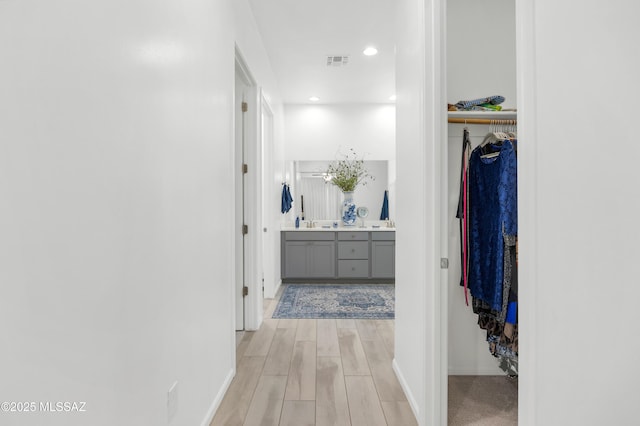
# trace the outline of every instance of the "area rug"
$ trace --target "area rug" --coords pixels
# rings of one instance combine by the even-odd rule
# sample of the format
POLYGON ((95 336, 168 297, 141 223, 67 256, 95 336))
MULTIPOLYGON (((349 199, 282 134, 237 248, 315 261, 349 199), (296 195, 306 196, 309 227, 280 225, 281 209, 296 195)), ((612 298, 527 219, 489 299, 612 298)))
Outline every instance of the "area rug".
POLYGON ((348 284, 344 285, 332 284, 288 284, 285 288, 272 317, 287 319, 312 318, 320 319, 325 318, 348 319, 393 319, 395 311, 395 288, 393 284, 348 284))

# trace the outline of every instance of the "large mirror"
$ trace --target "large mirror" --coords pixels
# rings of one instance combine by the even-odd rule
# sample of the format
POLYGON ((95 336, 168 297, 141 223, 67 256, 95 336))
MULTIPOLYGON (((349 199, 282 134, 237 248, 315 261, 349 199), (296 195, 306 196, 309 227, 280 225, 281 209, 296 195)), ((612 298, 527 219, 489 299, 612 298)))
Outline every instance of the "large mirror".
MULTIPOLYGON (((292 174, 294 178, 290 185, 293 198, 294 217, 298 216, 302 217, 303 208, 305 220, 330 220, 334 221, 340 219, 340 209, 343 198, 340 189, 328 182, 326 173, 330 160, 324 161, 294 161, 291 165, 292 174)), ((375 179, 366 179, 366 183, 358 185, 354 193, 354 201, 357 207, 367 207, 369 211, 368 220, 379 220, 384 200, 385 192, 389 190, 389 162, 385 160, 365 160, 364 165, 368 172, 375 179)))

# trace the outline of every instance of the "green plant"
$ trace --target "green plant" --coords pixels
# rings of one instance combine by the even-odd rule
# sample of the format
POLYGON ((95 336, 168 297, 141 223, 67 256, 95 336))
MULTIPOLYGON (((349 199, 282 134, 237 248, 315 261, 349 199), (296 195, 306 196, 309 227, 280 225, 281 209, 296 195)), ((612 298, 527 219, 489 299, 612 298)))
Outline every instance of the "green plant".
POLYGON ((343 160, 337 160, 333 163, 329 164, 326 174, 330 177, 329 183, 335 185, 344 192, 353 192, 358 184, 366 185, 366 178, 373 180, 376 178, 368 174, 368 172, 364 166, 364 160, 358 158, 354 150, 350 148, 350 152, 344 156, 343 160))

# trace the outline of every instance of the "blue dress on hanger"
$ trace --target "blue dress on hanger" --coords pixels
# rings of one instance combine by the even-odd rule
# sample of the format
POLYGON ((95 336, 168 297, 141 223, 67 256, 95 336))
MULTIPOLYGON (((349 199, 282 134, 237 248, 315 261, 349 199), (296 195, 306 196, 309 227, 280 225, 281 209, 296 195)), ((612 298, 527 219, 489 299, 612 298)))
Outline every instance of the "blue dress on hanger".
POLYGON ((499 311, 503 310, 503 288, 505 257, 505 244, 515 243, 517 232, 517 167, 516 156, 513 144, 508 140, 503 142, 501 147, 493 146, 500 152, 498 156, 491 158, 482 158, 482 148, 478 147, 472 152, 469 163, 469 288, 472 296, 489 304, 493 310, 499 311))

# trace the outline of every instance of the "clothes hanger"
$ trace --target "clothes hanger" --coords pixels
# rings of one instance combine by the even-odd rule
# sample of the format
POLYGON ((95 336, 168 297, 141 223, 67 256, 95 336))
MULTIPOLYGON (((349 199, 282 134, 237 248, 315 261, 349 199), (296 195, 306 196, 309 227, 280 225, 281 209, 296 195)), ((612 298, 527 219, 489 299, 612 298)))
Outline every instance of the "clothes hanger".
POLYGON ((510 127, 508 133, 511 137, 512 140, 516 140, 517 138, 517 125, 515 120, 511 120, 510 123, 510 127))
POLYGON ((505 124, 504 120, 498 120, 496 126, 496 131, 494 132, 497 139, 502 140, 510 139, 508 134, 505 130, 505 124))
MULTIPOLYGON (((483 153, 486 147, 491 144, 496 145, 500 144, 504 141, 510 139, 508 134, 502 131, 502 129, 498 127, 500 123, 496 120, 491 120, 490 125, 489 133, 485 137, 481 144, 479 145, 483 153)), ((481 158, 493 158, 499 156, 501 152, 497 151, 495 152, 491 152, 481 155, 481 158)))
POLYGON ((495 120, 491 120, 489 132, 485 137, 480 146, 483 147, 490 143, 501 142, 507 139, 509 139, 509 135, 501 129, 499 128, 497 123, 495 120))
POLYGON ((499 156, 500 154, 500 152, 498 151, 487 154, 481 155, 481 158, 486 159, 494 158, 499 156))

